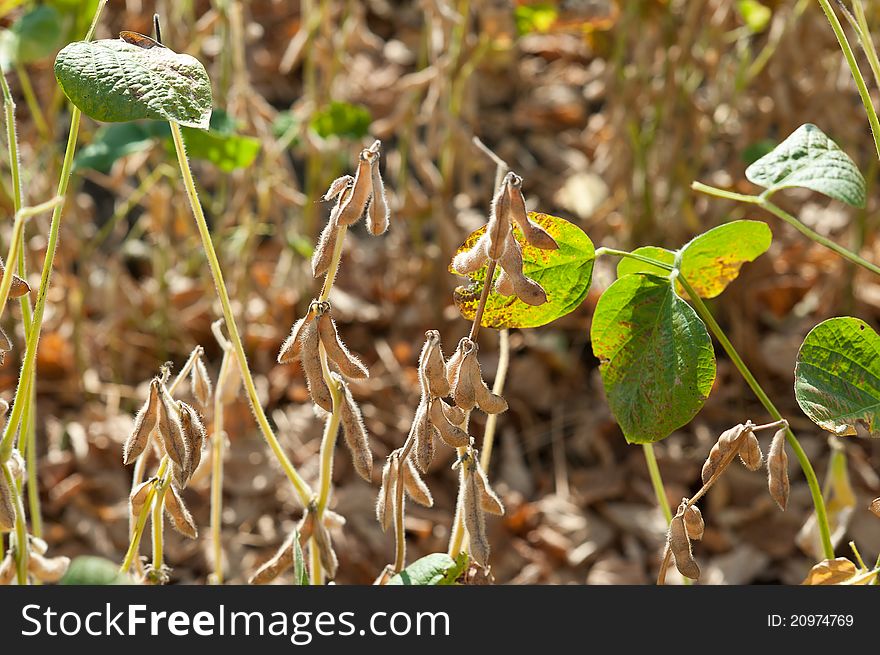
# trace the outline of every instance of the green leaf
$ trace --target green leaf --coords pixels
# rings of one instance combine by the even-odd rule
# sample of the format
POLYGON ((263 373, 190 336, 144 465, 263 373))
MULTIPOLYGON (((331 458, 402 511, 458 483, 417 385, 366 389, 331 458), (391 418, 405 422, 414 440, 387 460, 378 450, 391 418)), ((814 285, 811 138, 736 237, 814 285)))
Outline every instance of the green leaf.
POLYGON ((125 585, 136 584, 130 576, 119 572, 119 564, 103 558, 94 556, 80 556, 72 560, 65 574, 58 583, 62 585, 125 585))
POLYGON ((800 407, 811 420, 824 429, 841 436, 857 434, 856 424, 861 422, 874 437, 880 433, 880 336, 864 321, 851 317, 840 317, 827 320, 814 327, 806 337, 799 351, 795 371, 795 396, 800 407))
POLYGON ((514 18, 518 34, 523 35, 531 33, 541 33, 549 31, 552 28, 558 17, 558 8, 548 3, 540 3, 538 4, 528 5, 522 4, 516 7, 514 11, 514 18))
POLYGON ((455 561, 447 553, 432 553, 412 563, 399 573, 395 575, 388 581, 388 585, 438 586, 454 584, 456 579, 460 576, 468 562, 467 553, 461 553, 455 561))
POLYGON ((253 164, 260 150, 261 142, 254 137, 231 134, 214 131, 213 127, 207 131, 186 128, 182 130, 187 151, 191 158, 209 161, 225 172, 230 172, 236 169, 247 168, 253 164))
MULTIPOLYGON (((538 306, 531 306, 514 296, 505 297, 493 291, 489 294, 481 325, 492 328, 525 328, 542 326, 569 313, 578 307, 586 296, 590 285, 595 258, 595 249, 589 237, 577 226, 563 219, 546 214, 530 212, 529 217, 546 230, 556 241, 559 248, 553 251, 536 248, 525 241, 518 226, 513 227, 515 237, 522 247, 524 274, 541 284, 548 296, 548 302, 538 306)), ((487 270, 486 266, 470 276, 473 282, 468 286, 455 288, 454 300, 464 319, 471 320, 475 317, 487 270)), ((485 226, 471 234, 458 251, 469 250, 486 230, 485 226)), ((450 272, 460 274, 449 265, 450 272)), ((496 268, 496 279, 501 270, 496 268)))
POLYGON ((814 124, 804 124, 772 151, 748 167, 745 172, 747 179, 755 184, 766 188, 768 195, 785 188, 800 187, 809 189, 856 207, 864 207, 866 200, 865 180, 851 158, 814 124))
POLYGON ((738 275, 743 264, 752 261, 769 249, 773 235, 766 223, 759 221, 739 220, 724 224, 699 235, 683 247, 681 257, 681 273, 699 295, 704 298, 712 298, 718 296, 738 275))
POLYGON ((13 25, 0 36, 0 45, 4 65, 15 64, 28 64, 45 58, 53 54, 62 43, 61 18, 59 14, 53 7, 42 5, 35 8, 21 16, 13 25))
POLYGON ((668 278, 647 274, 638 274, 621 277, 605 291, 597 304, 591 328, 592 351, 600 361, 600 370, 609 404, 627 440, 631 443, 648 443, 663 439, 676 429, 688 423, 702 408, 713 385, 716 370, 714 352, 706 327, 689 305, 675 294, 668 278))
POLYGON ((211 84, 204 66, 190 55, 176 53, 165 47, 142 48, 119 39, 88 42, 74 42, 62 49, 55 60, 55 75, 63 91, 74 104, 90 117, 104 122, 122 122, 140 119, 149 119, 174 121, 184 126, 208 129, 212 105, 211 84))
POLYGON ((772 11, 766 6, 756 0, 738 0, 737 5, 737 9, 746 25, 751 32, 756 34, 764 31, 767 27, 772 17, 772 11))
POLYGON ((342 102, 332 101, 329 106, 315 113, 312 117, 310 124, 313 131, 324 139, 332 135, 356 139, 367 135, 372 118, 368 109, 363 106, 342 102))
POLYGON ((142 123, 127 123, 123 124, 104 126, 96 131, 91 142, 78 152, 74 160, 74 171, 91 169, 103 173, 109 173, 115 161, 125 156, 148 149, 155 141, 155 134, 142 123))
MULTIPOLYGON (((743 264, 752 261, 765 252, 770 246, 772 234, 765 222, 740 220, 724 224, 696 237, 682 248, 680 266, 681 274, 701 297, 712 298, 720 294, 732 280, 737 277, 743 264)), ((650 273, 667 277, 669 272, 661 268, 630 258, 623 257, 619 262, 617 272, 619 276, 636 273, 650 273)), ((634 253, 672 265, 675 261, 676 253, 662 248, 649 246, 636 249, 634 253)), ((683 288, 677 284, 678 295, 685 296, 683 288)))

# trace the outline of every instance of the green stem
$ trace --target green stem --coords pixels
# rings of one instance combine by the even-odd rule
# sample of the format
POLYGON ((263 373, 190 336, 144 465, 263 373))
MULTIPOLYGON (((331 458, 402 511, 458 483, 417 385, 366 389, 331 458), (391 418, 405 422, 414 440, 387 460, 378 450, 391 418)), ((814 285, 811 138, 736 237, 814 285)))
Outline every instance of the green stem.
MULTIPOLYGON (((509 329, 500 329, 499 334, 499 359, 495 378, 492 390, 496 395, 501 395, 503 391, 510 360, 509 329)), ((488 474, 494 442, 498 419, 498 414, 489 414, 486 423, 482 445, 482 451, 480 457, 480 467, 488 474)))
POLYGON ((643 447, 645 458, 651 481, 658 502, 668 525, 673 517, 655 455, 652 443, 644 443, 643 447))
POLYGON ((224 429, 224 407, 220 390, 224 388, 229 374, 230 360, 230 351, 225 349, 222 361, 214 398, 214 430, 212 444, 212 467, 210 521, 211 521, 212 549, 214 564, 214 584, 223 584, 223 577, 222 520, 223 459, 226 435, 224 429))
POLYGON ((853 5, 855 16, 855 22, 854 27, 857 31, 859 36, 860 42, 866 55, 874 77, 875 84, 880 84, 880 61, 873 43, 867 21, 863 4, 861 0, 854 0, 853 5))
POLYGON ((46 140, 49 140, 49 128, 35 93, 29 76, 24 66, 17 65, 16 70, 24 97, 27 106, 36 127, 41 137, 46 140))
POLYGON ((28 581, 27 573, 28 569, 28 545, 27 528, 24 509, 19 488, 6 462, 1 462, 0 467, 0 472, 3 476, 9 489, 16 512, 15 521, 15 529, 16 539, 14 555, 16 564, 16 577, 19 585, 27 585, 28 581))
MULTIPOLYGON (((138 516, 133 533, 131 537, 128 549, 119 570, 120 573, 126 574, 130 571, 138 552, 140 543, 147 520, 150 515, 156 493, 156 489, 154 485, 148 492, 143 505, 138 516)), ((169 465, 169 459, 167 455, 163 457, 157 472, 157 477, 162 480, 169 465)))
POLYGON ((633 253, 605 247, 601 247, 595 251, 596 258, 606 254, 629 258, 669 271, 673 271, 675 267, 667 263, 661 262, 654 259, 633 253))
POLYGON ((698 182, 693 182, 691 186, 694 190, 718 197, 756 205, 775 215, 815 242, 828 248, 847 260, 862 267, 875 274, 880 275, 880 268, 851 251, 816 232, 805 225, 798 219, 770 201, 769 196, 764 194, 757 196, 736 193, 720 189, 698 182))
POLYGON ((880 157, 880 123, 866 84, 858 65, 855 56, 840 22, 828 0, 818 0, 830 23, 855 81, 859 94, 867 114, 878 157, 880 157))
MULTIPOLYGON (((730 358, 755 395, 770 415, 778 421, 784 420, 781 414, 749 369, 705 304, 683 276, 679 275, 677 279, 688 294, 689 298, 700 318, 704 321, 730 358)), ((827 559, 834 559, 834 550, 823 495, 815 472, 807 456, 790 427, 786 427, 786 438, 796 457, 803 471, 812 496, 824 554, 827 559)))
POLYGON ((160 481, 156 483, 156 487, 152 510, 152 529, 153 551, 153 561, 152 568, 153 574, 161 577, 164 566, 164 512, 165 496, 170 479, 160 478, 160 481))
POLYGON ((260 402, 231 306, 228 293, 223 278, 222 269, 212 242, 211 235, 196 190, 179 125, 174 122, 169 122, 171 129, 177 157, 185 188, 196 222, 220 302, 229 338, 238 361, 243 381, 255 416, 265 439, 288 478, 293 485, 303 506, 307 506, 313 494, 310 488, 291 463, 274 434, 260 402))

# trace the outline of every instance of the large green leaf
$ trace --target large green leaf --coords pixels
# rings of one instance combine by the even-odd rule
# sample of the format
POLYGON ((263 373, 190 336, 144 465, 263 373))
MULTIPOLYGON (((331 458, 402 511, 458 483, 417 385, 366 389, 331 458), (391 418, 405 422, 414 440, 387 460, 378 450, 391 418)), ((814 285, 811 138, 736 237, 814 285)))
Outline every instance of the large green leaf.
POLYGON ((795 394, 799 405, 811 420, 824 429, 839 435, 856 435, 856 423, 861 422, 875 437, 880 431, 880 336, 864 321, 851 317, 840 317, 827 320, 814 327, 805 339, 799 351, 795 372, 795 394))
POLYGON ((70 100, 86 114, 94 119, 107 122, 121 122, 140 119, 169 120, 185 126, 208 129, 212 106, 211 84, 204 66, 190 55, 176 53, 165 47, 143 48, 119 39, 112 39, 89 42, 74 42, 62 49, 55 60, 55 75, 61 87, 70 100))
POLYGON ((621 277, 607 289, 598 302, 592 322, 591 337, 594 355, 600 360, 600 370, 609 404, 627 440, 633 444, 659 441, 690 421, 704 405, 715 379, 715 358, 711 340, 705 326, 691 307, 674 292, 668 278, 647 274, 635 274, 621 277))
MULTIPOLYGON (((701 297, 710 298, 717 296, 737 277, 743 264, 752 261, 765 252, 770 246, 772 235, 766 223, 759 221, 740 220, 724 224, 696 237, 682 248, 680 266, 681 274, 701 297)), ((618 264, 618 276, 642 272, 668 276, 668 271, 631 258, 624 257, 618 264)), ((675 261, 676 253, 653 246, 638 248, 634 253, 672 265, 675 261)), ((680 284, 677 288, 680 295, 685 295, 680 284)))
POLYGON ((38 6, 24 14, 7 30, 0 35, 0 58, 5 68, 11 64, 27 64, 48 57, 60 47, 62 35, 60 14, 52 6, 38 6))
POLYGON ((432 553, 414 562, 390 579, 387 584, 392 585, 432 586, 445 585, 452 585, 463 571, 468 561, 467 555, 463 552, 455 561, 447 553, 432 553))
POLYGON ((865 181, 852 159, 815 125, 805 124, 800 127, 771 152, 749 166, 745 172, 748 180, 767 189, 769 193, 789 187, 802 187, 818 192, 856 207, 864 207, 866 199, 865 181))
POLYGON ((92 169, 102 173, 109 173, 115 161, 121 158, 149 148, 155 141, 155 134, 146 124, 137 122, 103 126, 95 132, 91 142, 78 152, 74 160, 74 170, 92 169))
MULTIPOLYGON (((493 291, 489 294, 481 325, 492 328, 525 328, 542 326, 573 311, 582 303, 589 289, 595 258, 595 249, 589 237, 578 227, 563 219, 546 214, 532 212, 528 215, 555 239, 559 247, 555 250, 543 250, 526 243, 518 226, 514 226, 514 236, 522 247, 524 274, 542 284, 549 301, 536 307, 523 302, 515 296, 502 296, 493 291)), ((487 270, 486 265, 471 276, 472 284, 454 289, 454 300, 465 319, 473 321, 484 284, 487 270)), ((470 250, 485 231, 485 226, 471 234, 458 251, 470 250)), ((450 273, 459 274, 450 266, 450 273)), ((501 271, 496 268, 495 279, 501 271)))

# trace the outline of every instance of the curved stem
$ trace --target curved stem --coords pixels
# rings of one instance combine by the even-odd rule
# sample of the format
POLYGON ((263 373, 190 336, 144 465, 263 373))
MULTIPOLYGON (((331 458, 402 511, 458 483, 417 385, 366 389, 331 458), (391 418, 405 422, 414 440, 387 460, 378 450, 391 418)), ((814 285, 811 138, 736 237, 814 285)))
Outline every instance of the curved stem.
MULTIPOLYGON (((704 321, 736 367, 748 385, 769 414, 778 421, 785 420, 758 382, 699 296, 683 276, 678 275, 678 280, 689 296, 690 300, 699 316, 704 321)), ((823 495, 815 472, 807 456, 790 427, 786 427, 786 438, 796 457, 803 471, 810 490, 814 506, 823 549, 826 558, 831 559, 835 556, 823 495)))
MULTIPOLYGON (((499 334, 499 359, 495 379, 492 390, 496 395, 501 395, 505 384, 510 358, 509 329, 500 329, 499 334)), ((489 414, 487 418, 482 445, 482 451, 480 457, 480 465, 483 470, 488 473, 494 442, 498 419, 498 414, 489 414)))
POLYGON ((840 22, 828 0, 819 0, 819 3, 830 23, 852 74, 868 118, 878 157, 880 157, 880 123, 866 84, 858 65, 855 56, 840 22))
POLYGON ((187 157, 179 124, 169 121, 178 161, 187 195, 193 212, 220 302, 229 338, 234 350, 254 415, 266 441, 296 491, 303 506, 307 506, 313 492, 291 463, 274 434, 260 402, 231 306, 228 293, 223 278, 222 269, 214 248, 210 232, 197 193, 187 157))
POLYGON ((673 271, 675 267, 673 265, 655 260, 638 254, 605 247, 601 247, 595 251, 595 256, 598 257, 606 254, 634 259, 646 264, 669 271, 673 271))

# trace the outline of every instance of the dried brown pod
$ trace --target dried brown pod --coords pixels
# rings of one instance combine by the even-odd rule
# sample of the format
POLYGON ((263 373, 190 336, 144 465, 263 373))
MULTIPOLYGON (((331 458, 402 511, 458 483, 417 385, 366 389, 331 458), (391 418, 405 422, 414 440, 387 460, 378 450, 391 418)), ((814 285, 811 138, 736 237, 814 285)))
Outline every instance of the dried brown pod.
POLYGON ((319 347, 319 338, 316 320, 310 320, 302 333, 301 361, 309 392, 314 402, 320 407, 329 412, 332 411, 333 402, 331 393, 323 377, 319 347))
POLYGON ((468 532, 471 558, 483 568, 487 568, 490 551, 489 541, 486 534, 484 512, 482 504, 482 492, 478 477, 474 470, 474 462, 464 462, 462 473, 464 477, 462 492, 462 510, 465 526, 468 532))
POLYGON ((426 340, 419 358, 419 371, 431 395, 435 397, 446 397, 450 391, 450 386, 446 376, 446 363, 442 351, 439 332, 435 330, 429 330, 425 332, 426 340))
POLYGON ((427 409, 427 401, 423 399, 417 408, 411 429, 411 434, 415 441, 413 454, 416 464, 421 471, 426 473, 433 459, 435 449, 434 434, 437 430, 429 421, 427 409))
POLYGON ((347 385, 339 376, 333 375, 342 390, 342 401, 340 409, 340 418, 346 443, 351 453, 353 465, 358 474, 366 481, 372 481, 372 465, 373 459, 368 440, 367 434, 361 413, 347 385))
POLYGON ((159 394, 160 400, 157 425, 157 433, 165 452, 169 457, 171 461, 185 471, 189 470, 189 455, 175 401, 170 396, 164 386, 160 384, 160 390, 159 394))
POLYGON ((156 477, 143 482, 134 488, 130 495, 129 500, 130 513, 132 517, 137 518, 142 510, 150 491, 156 481, 156 477))
POLYGON ((336 178, 331 184, 327 191, 322 198, 325 201, 333 200, 354 184, 354 177, 350 175, 343 175, 343 176, 336 178))
POLYGON ((771 496, 783 512, 786 508, 790 492, 790 483, 788 475, 788 458, 785 450, 786 438, 786 429, 781 429, 776 432, 772 441, 767 460, 768 478, 768 489, 771 496))
POLYGON ((455 448, 468 446, 469 442, 469 436, 465 431, 449 422, 442 409, 442 399, 431 399, 429 402, 429 419, 431 424, 437 431, 441 439, 450 446, 455 448))
POLYGON ((452 262, 452 269, 462 275, 469 275, 474 273, 485 265, 489 259, 488 254, 488 249, 489 237, 485 232, 470 249, 456 254, 452 262))
MULTIPOLYGON (((12 280, 8 296, 8 299, 13 299, 21 297, 29 293, 30 292, 30 288, 28 284, 25 280, 14 274, 12 276, 12 280)), ((0 280, 5 274, 5 264, 0 259, 0 280)))
POLYGON ((469 338, 463 338, 458 347, 462 352, 461 360, 452 387, 452 396, 457 407, 465 411, 473 409, 476 404, 476 385, 474 380, 480 376, 476 346, 469 338))
POLYGON ((330 315, 329 310, 319 314, 316 320, 319 338, 324 347, 328 357, 336 364, 344 375, 351 378, 362 379, 369 377, 369 372, 362 362, 350 352, 339 338, 336 325, 330 315))
POLYGON ((0 585, 9 585, 15 577, 16 571, 15 560, 11 551, 8 551, 0 562, 0 585))
POLYGON ((498 189, 492 203, 490 215, 485 234, 487 234, 486 253, 489 258, 497 261, 503 252, 506 244, 506 239, 510 232, 510 199, 509 199, 507 178, 505 178, 498 189))
POLYGON ((366 225, 369 232, 374 236, 378 236, 384 233, 389 227, 389 209, 379 165, 377 157, 371 166, 372 197, 367 210, 367 214, 366 225))
POLYGON ((491 487, 485 473, 477 458, 477 451, 474 451, 474 472, 480 492, 480 502, 483 510, 488 513, 500 516, 504 515, 505 511, 503 503, 495 492, 491 487))
POLYGON ((692 540, 701 540, 704 533, 705 526, 700 509, 695 505, 687 508, 684 513, 683 518, 688 538, 692 540))
POLYGON ((880 496, 872 501, 869 507, 870 511, 876 515, 876 516, 880 517, 880 496))
POLYGON ((210 402, 212 391, 212 384, 205 365, 200 355, 195 360, 191 372, 190 380, 191 386, 191 393, 198 403, 203 409, 207 407, 210 402))
POLYGON ((313 535, 314 542, 317 546, 321 565, 328 578, 334 579, 338 569, 338 559, 333 548, 329 531, 322 521, 316 520, 313 529, 313 535))
POLYGON ((500 295, 507 297, 514 295, 516 293, 513 281, 506 271, 502 268, 495 282, 495 291, 500 295))
POLYGON ((744 438, 739 450, 739 457, 745 467, 752 471, 757 471, 761 466, 763 462, 763 455, 757 437, 753 432, 749 432, 744 438))
POLYGON ((30 552, 28 559, 28 570, 38 579, 43 582, 50 583, 56 582, 62 578, 68 569, 70 562, 70 558, 63 556, 48 558, 35 552, 30 552))
POLYGON ((456 426, 461 426, 465 420, 465 415, 464 411, 454 405, 450 405, 445 400, 439 400, 443 413, 450 423, 456 426))
POLYGON ((150 435, 155 428, 158 421, 160 409, 160 381, 155 377, 151 382, 148 397, 136 416, 134 428, 131 434, 126 441, 123 448, 123 464, 128 465, 144 451, 148 443, 150 435))
POLYGON ((294 562, 294 541, 297 536, 297 531, 293 531, 285 540, 281 546, 271 558, 257 569, 257 571, 249 578, 248 583, 254 585, 266 584, 270 582, 292 566, 294 562))
POLYGON ((7 461, 7 465, 12 476, 18 483, 23 483, 26 475, 26 466, 23 458, 18 448, 13 448, 11 452, 10 457, 7 461))
POLYGON ((403 476, 405 491, 413 501, 426 507, 432 507, 434 501, 429 489, 410 458, 406 458, 405 462, 406 470, 400 473, 403 476))
POLYGON ((203 447, 207 440, 206 430, 199 414, 193 407, 182 401, 178 401, 178 413, 188 455, 187 466, 183 472, 185 476, 184 483, 191 478, 201 461, 203 447))
POLYGON ((699 579, 700 573, 699 567, 692 554, 690 541, 687 534, 683 516, 682 514, 677 514, 670 523, 667 540, 668 546, 675 562, 676 566, 681 574, 694 580, 699 579))
POLYGON ((289 335, 283 343, 278 353, 277 360, 278 364, 284 364, 292 362, 301 353, 301 339, 304 329, 313 318, 311 311, 307 316, 303 317, 296 321, 292 327, 289 335))
POLYGON ((529 219, 521 189, 523 179, 512 173, 508 173, 507 178, 508 182, 507 186, 509 194, 509 204, 511 217, 520 227, 527 242, 540 249, 551 250, 558 250, 558 244, 544 229, 529 219))
POLYGON ((339 232, 337 220, 339 204, 331 212, 329 219, 322 231, 312 256, 311 265, 314 278, 318 278, 327 272, 333 259, 333 254, 336 247, 339 232))
POLYGON ((5 361, 5 355, 12 350, 12 344, 8 336, 4 330, 0 327, 0 365, 5 361))
POLYGON ((14 529, 16 514, 15 506, 11 492, 4 474, 0 474, 0 532, 7 532, 14 529))
POLYGON ((541 285, 523 273, 523 263, 521 246, 510 232, 506 240, 506 246, 498 262, 510 280, 510 284, 502 284, 502 289, 506 291, 510 286, 518 298, 527 304, 537 306, 547 302, 546 293, 541 285))
POLYGON ((459 343, 452 355, 446 363, 446 376, 450 389, 454 388, 455 380, 458 374, 459 368, 464 355, 465 349, 471 347, 463 345, 463 343, 468 337, 464 337, 459 343))
POLYGON ((488 387, 482 378, 482 374, 478 359, 474 353, 473 360, 473 365, 469 365, 468 369, 468 373, 472 376, 471 383, 474 389, 476 405, 483 411, 489 414, 497 414, 505 411, 509 408, 506 400, 501 396, 492 392, 488 387))
POLYGON ((399 460, 396 453, 392 453, 388 458, 383 469, 382 481, 377 500, 376 511, 377 519, 383 531, 387 531, 390 526, 393 519, 394 511, 394 501, 395 489, 398 477, 398 464, 399 460))
POLYGON ((194 520, 181 497, 176 486, 172 484, 166 490, 164 497, 165 509, 172 521, 173 525, 178 532, 192 539, 197 539, 197 529, 194 520))
POLYGON ((350 194, 342 205, 337 218, 338 224, 347 226, 356 223, 364 213, 367 204, 372 194, 372 176, 371 171, 372 163, 379 156, 374 152, 367 149, 361 151, 352 189, 350 194))
POLYGON ((722 433, 717 441, 713 446, 702 468, 702 481, 706 485, 720 465, 730 453, 731 449, 735 448, 739 449, 740 443, 739 439, 747 427, 742 424, 738 424, 722 433))

